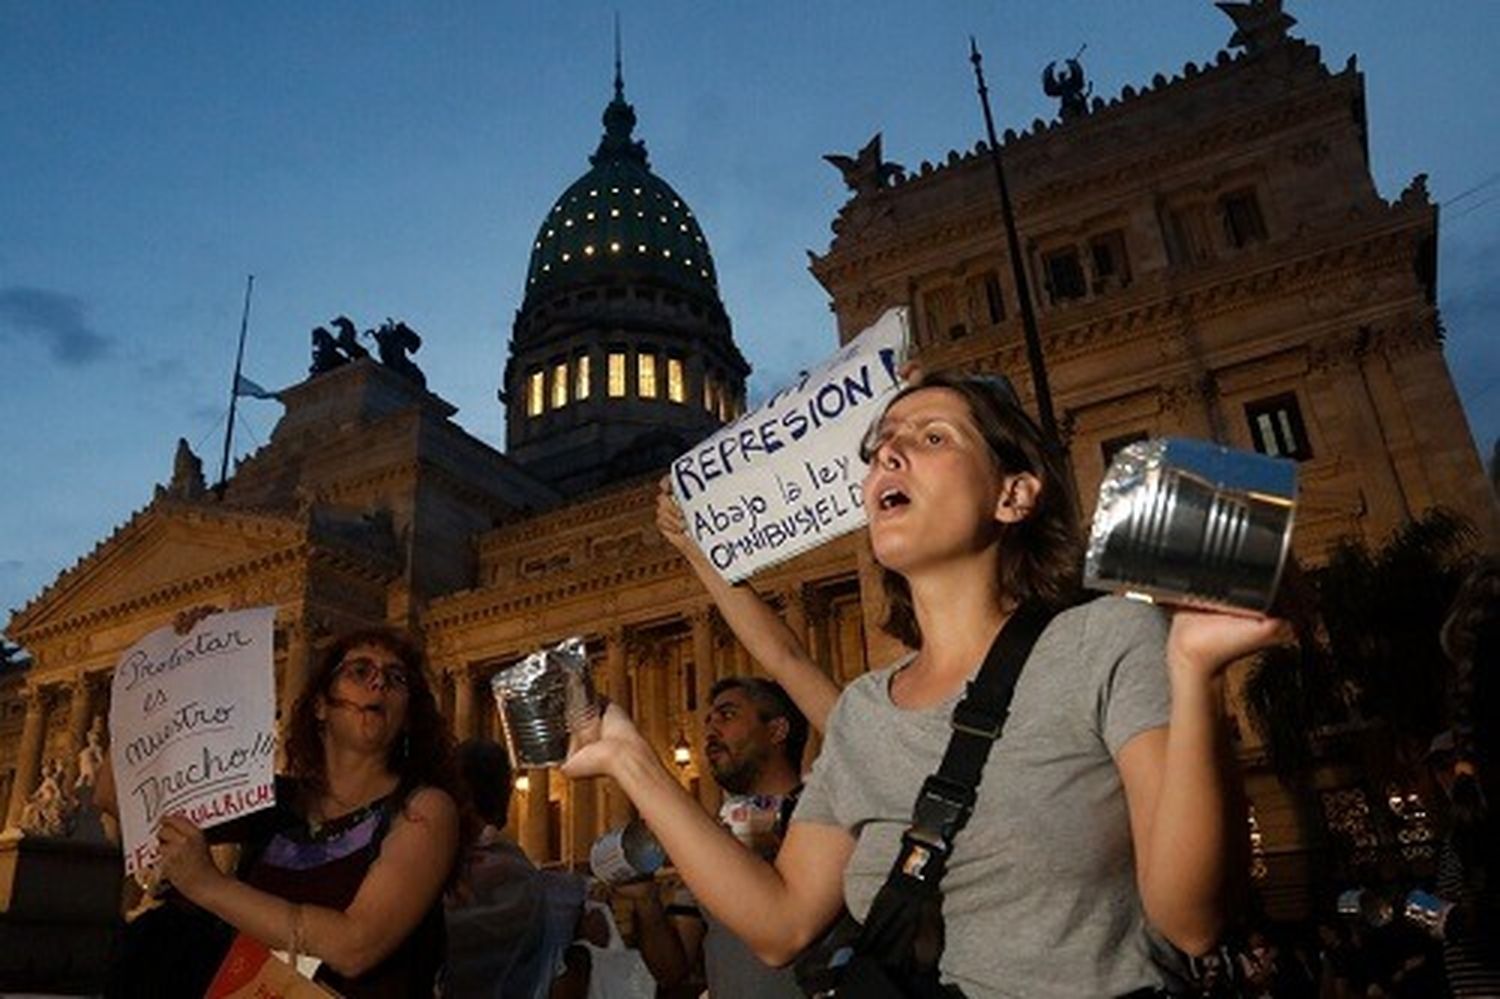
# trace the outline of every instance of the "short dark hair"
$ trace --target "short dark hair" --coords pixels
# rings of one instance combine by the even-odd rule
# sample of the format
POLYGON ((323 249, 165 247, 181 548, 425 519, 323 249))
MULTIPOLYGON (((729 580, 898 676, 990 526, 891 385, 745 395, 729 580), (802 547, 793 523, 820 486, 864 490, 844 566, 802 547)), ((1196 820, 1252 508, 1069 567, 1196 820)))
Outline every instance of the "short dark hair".
POLYGON ((785 718, 788 724, 786 737, 782 747, 784 755, 793 768, 800 770, 802 757, 809 735, 809 724, 805 716, 778 682, 760 677, 733 676, 719 679, 710 689, 710 704, 726 691, 741 690, 755 707, 762 722, 768 722, 776 718, 785 718))
MULTIPOLYGON (((1006 474, 1029 472, 1041 482, 1033 511, 1024 520, 1002 526, 999 542, 1002 554, 998 570, 1001 593, 1019 603, 1029 601, 1061 609, 1078 598, 1081 544, 1073 486, 1060 445, 1045 434, 1017 402, 1008 382, 991 376, 936 373, 900 391, 886 407, 916 392, 941 387, 962 396, 999 469, 1006 474)), ((888 568, 881 574, 888 608, 881 628, 910 648, 920 648, 922 637, 906 579, 888 568)))
POLYGON ((501 828, 506 826, 513 785, 513 769, 507 749, 498 743, 482 739, 469 739, 460 744, 457 751, 460 774, 471 805, 480 818, 488 824, 501 828))

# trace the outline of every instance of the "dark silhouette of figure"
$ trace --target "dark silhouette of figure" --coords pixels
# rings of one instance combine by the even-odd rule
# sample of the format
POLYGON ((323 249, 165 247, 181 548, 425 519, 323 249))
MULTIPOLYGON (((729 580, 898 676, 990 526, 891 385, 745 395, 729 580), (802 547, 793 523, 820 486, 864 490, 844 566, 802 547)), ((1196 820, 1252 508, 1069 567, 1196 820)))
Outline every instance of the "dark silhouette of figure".
POLYGON ((358 343, 358 336, 354 323, 346 316, 341 315, 331 321, 330 325, 339 331, 334 343, 348 361, 353 361, 369 357, 369 351, 358 343))
POLYGON ((341 353, 331 333, 325 327, 319 326, 311 331, 312 348, 312 361, 309 371, 310 376, 315 377, 333 370, 348 361, 341 353))
POLYGON ((420 335, 405 323, 388 318, 380 327, 369 334, 376 340, 380 360, 383 365, 425 387, 425 376, 408 355, 420 349, 422 341, 420 335))

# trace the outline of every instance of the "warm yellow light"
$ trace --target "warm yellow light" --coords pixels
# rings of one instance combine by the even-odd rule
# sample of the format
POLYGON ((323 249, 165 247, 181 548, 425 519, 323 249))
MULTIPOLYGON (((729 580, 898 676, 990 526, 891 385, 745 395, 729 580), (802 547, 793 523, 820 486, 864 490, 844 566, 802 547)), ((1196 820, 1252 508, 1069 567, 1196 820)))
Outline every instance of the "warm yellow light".
POLYGON ((642 352, 637 355, 638 371, 638 395, 643 398, 656 398, 658 394, 656 356, 650 353, 642 352))
POLYGON ((610 243, 610 249, 612 253, 618 253, 621 248, 621 244, 616 241, 610 243))
POLYGON ((543 412, 545 401, 545 373, 539 369, 529 374, 526 396, 526 406, 528 415, 533 417, 538 416, 543 412))
POLYGON ((677 358, 667 358, 667 387, 669 400, 676 403, 683 403, 685 399, 685 385, 684 368, 682 360, 677 358))
POLYGON ((530 789, 529 775, 523 772, 515 778, 514 785, 515 790, 522 793, 527 793, 530 789))
POLYGON ((575 361, 575 397, 580 400, 588 399, 591 390, 590 369, 590 356, 581 354, 575 361))
POLYGON ((586 256, 591 256, 594 254, 595 250, 594 246, 591 244, 585 245, 584 251, 586 256))
POLYGON ((611 352, 608 359, 608 396, 615 398, 620 398, 626 396, 626 355, 622 352, 611 352))

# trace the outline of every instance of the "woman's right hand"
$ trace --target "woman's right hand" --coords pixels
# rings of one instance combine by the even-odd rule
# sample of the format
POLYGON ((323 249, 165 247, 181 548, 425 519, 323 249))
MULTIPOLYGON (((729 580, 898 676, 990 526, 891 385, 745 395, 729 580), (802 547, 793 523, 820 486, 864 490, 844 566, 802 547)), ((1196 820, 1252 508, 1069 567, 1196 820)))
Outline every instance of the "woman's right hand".
POLYGON ((616 777, 623 762, 627 759, 645 754, 654 758, 654 753, 627 713, 615 703, 609 703, 599 718, 583 725, 575 732, 569 755, 561 769, 564 775, 573 779, 599 776, 616 777))

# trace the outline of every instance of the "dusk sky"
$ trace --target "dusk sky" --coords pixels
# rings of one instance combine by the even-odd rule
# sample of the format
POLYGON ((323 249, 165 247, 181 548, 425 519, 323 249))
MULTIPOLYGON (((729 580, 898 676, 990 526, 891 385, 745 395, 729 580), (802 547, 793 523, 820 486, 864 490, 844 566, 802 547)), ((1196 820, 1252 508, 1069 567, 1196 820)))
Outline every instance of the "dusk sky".
MULTIPOLYGON (((285 2, 227 3, 0 0, 0 339, 6 373, 0 407, 6 485, 0 493, 0 622, 151 499, 153 484, 169 479, 176 438, 185 437, 216 475, 246 275, 256 276, 244 373, 273 390, 306 377, 311 329, 344 312, 363 330, 394 316, 423 334, 416 360, 469 433, 502 447, 504 422, 495 398, 532 241, 554 198, 586 169, 611 92, 614 11, 622 16, 625 84, 654 168, 692 207, 709 242, 737 340, 753 367, 752 404, 837 344, 826 296, 808 272, 805 250, 825 251, 846 190, 822 153, 852 153, 880 130, 887 159, 915 168, 983 136, 966 44, 972 32, 984 52, 998 128, 1056 115, 1038 80, 1045 64, 1078 53, 1099 97, 1214 58, 1233 26, 1208 0, 940 0, 765 0, 759 3, 285 2)), ((1449 363, 1484 455, 1500 431, 1500 281, 1500 1, 1286 0, 1296 36, 1318 44, 1333 70, 1355 53, 1366 78, 1373 172, 1381 194, 1391 200, 1421 171, 1441 205, 1439 278, 1449 363)), ((282 410, 277 402, 242 401, 235 453, 263 445, 282 410)))

